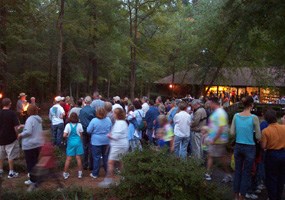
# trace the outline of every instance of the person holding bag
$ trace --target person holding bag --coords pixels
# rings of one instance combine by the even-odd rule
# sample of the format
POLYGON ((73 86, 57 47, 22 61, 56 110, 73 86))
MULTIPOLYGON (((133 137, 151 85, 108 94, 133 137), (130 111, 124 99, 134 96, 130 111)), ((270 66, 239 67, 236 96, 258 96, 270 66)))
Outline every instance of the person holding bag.
POLYGON ((257 199, 257 195, 250 194, 248 193, 250 189, 251 185, 251 169, 252 169, 256 154, 256 144, 254 138, 254 136, 258 142, 261 138, 261 134, 258 116, 251 114, 251 110, 253 107, 254 101, 252 97, 248 96, 241 100, 244 106, 244 110, 242 112, 235 114, 232 122, 231 129, 231 134, 236 136, 236 142, 234 150, 235 168, 234 186, 235 198, 237 200, 243 200, 246 196, 246 198, 257 199))

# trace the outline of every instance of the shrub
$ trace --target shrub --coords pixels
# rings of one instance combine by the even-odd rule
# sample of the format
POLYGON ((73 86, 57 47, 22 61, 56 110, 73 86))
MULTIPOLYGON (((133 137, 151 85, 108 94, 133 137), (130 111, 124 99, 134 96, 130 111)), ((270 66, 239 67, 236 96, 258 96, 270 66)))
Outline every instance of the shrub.
POLYGON ((129 154, 123 158, 124 168, 122 175, 124 178, 117 187, 112 188, 110 195, 114 196, 120 199, 177 199, 210 200, 221 199, 221 193, 215 185, 207 183, 204 180, 205 169, 196 163, 190 160, 186 161, 181 160, 173 156, 168 154, 164 151, 155 151, 150 149, 146 149, 142 152, 135 152, 129 154))

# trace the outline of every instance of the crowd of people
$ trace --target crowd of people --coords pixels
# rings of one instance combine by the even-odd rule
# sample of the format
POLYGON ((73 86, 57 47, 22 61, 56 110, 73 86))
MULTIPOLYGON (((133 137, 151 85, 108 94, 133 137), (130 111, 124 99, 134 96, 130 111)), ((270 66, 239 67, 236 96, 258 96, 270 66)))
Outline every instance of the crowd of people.
MULTIPOLYGON (((119 171, 123 170, 122 156, 130 152, 143 150, 147 144, 159 149, 163 148, 181 159, 195 159, 199 165, 206 165, 207 172, 204 179, 211 182, 215 158, 221 160, 225 174, 222 181, 227 183, 232 181, 236 200, 241 200, 245 198, 256 199, 266 183, 269 200, 281 200, 285 178, 285 126, 277 123, 276 112, 272 110, 264 111, 265 122, 259 123, 259 118, 251 113, 254 103, 253 97, 248 96, 241 99, 245 110, 234 115, 231 126, 226 112, 221 105, 220 98, 213 96, 205 100, 191 98, 167 100, 163 103, 162 98, 158 96, 154 102, 146 97, 138 98, 131 101, 127 98, 122 99, 118 96, 113 97, 112 101, 105 100, 95 91, 93 97, 87 96, 78 100, 75 106, 71 98, 58 96, 54 98, 54 104, 49 111, 49 117, 51 124, 52 141, 54 147, 65 148, 66 154, 66 160, 63 172, 63 179, 69 179, 69 166, 73 156, 77 160, 78 179, 83 178, 83 170, 91 170, 90 177, 94 179, 99 178, 102 160, 105 177, 103 181, 99 183, 99 187, 109 187, 113 182, 114 170, 117 166, 119 171), (234 179, 229 168, 229 152, 227 148, 231 134, 234 139, 234 179)), ((10 110, 11 100, 5 97, 2 101, 3 108, 0 113, 0 173, 3 174, 3 160, 8 157, 9 169, 8 178, 18 177, 18 173, 13 170, 13 160, 19 156, 19 140, 21 140, 21 147, 24 152, 27 165, 27 172, 31 174, 30 179, 24 184, 36 186, 39 181, 33 174, 33 170, 38 164, 52 166, 51 160, 43 161, 42 157, 49 148, 45 148, 46 140, 42 133, 42 120, 38 113, 38 107, 34 102, 27 103, 25 94, 21 92, 17 106, 17 112, 26 114, 17 114, 10 110), (24 120, 23 125, 18 121, 24 120), (27 119, 22 119, 23 115, 27 119)))

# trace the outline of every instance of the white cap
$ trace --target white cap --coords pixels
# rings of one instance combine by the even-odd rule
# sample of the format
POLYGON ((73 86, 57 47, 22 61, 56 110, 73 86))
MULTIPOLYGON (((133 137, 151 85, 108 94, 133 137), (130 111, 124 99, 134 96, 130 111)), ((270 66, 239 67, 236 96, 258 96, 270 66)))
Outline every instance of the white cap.
POLYGON ((113 100, 116 102, 121 100, 119 96, 115 96, 114 98, 113 96, 113 100))
POLYGON ((56 102, 59 102, 65 99, 65 98, 60 96, 56 96, 55 99, 56 102))

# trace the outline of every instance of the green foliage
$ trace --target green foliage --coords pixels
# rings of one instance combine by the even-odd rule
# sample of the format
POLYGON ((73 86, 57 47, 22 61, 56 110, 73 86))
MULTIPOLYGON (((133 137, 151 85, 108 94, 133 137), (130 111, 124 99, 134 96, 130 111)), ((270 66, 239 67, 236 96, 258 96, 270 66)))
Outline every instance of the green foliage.
POLYGON ((31 192, 27 192, 22 190, 20 190, 6 191, 8 190, 2 191, 1 199, 4 200, 8 200, 12 199, 17 200, 29 200, 33 199, 48 200, 77 199, 93 199, 93 195, 91 191, 87 191, 82 189, 83 188, 75 187, 70 187, 72 188, 68 188, 61 191, 45 190, 36 190, 31 192))
POLYGON ((124 171, 122 175, 124 178, 117 187, 112 188, 111 194, 120 199, 198 199, 203 200, 210 199, 208 200, 220 199, 222 192, 213 184, 205 183, 204 176, 205 169, 194 162, 190 161, 184 161, 166 153, 165 151, 157 151, 149 149, 146 149, 142 152, 137 152, 129 154, 123 158, 124 166, 124 171))

